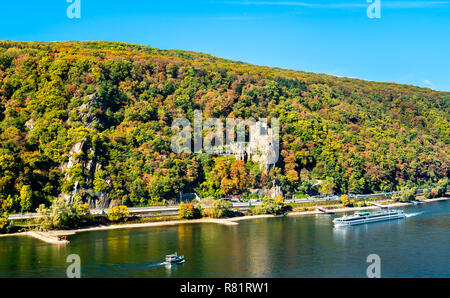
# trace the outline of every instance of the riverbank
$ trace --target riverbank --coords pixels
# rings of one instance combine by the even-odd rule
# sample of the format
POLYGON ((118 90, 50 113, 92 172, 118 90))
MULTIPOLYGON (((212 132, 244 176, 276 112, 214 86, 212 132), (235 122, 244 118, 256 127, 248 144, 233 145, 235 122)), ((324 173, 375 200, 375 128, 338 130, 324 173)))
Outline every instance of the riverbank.
POLYGON ((42 232, 31 231, 27 231, 27 232, 14 233, 10 234, 4 234, 0 235, 0 237, 17 236, 29 236, 50 244, 61 244, 65 245, 70 243, 70 241, 63 239, 60 238, 61 234, 56 231, 42 232))
MULTIPOLYGON (((0 237, 21 236, 30 236, 50 244, 66 244, 71 243, 67 240, 59 238, 62 236, 68 236, 83 232, 109 230, 156 227, 167 226, 172 226, 184 224, 211 223, 226 225, 230 226, 237 225, 239 221, 245 220, 267 218, 271 218, 287 216, 301 216, 306 215, 325 214, 318 210, 311 211, 292 212, 281 215, 259 215, 245 216, 221 219, 204 218, 202 219, 168 221, 145 223, 119 224, 106 226, 95 226, 69 230, 59 230, 44 232, 36 232, 32 231, 19 233, 0 235, 0 237)), ((333 213, 341 213, 358 211, 376 209, 380 208, 376 206, 366 206, 364 207, 349 207, 330 209, 333 213)), ((383 205, 390 208, 414 205, 412 202, 397 202, 395 203, 383 205)), ((425 204, 427 203, 450 200, 450 197, 445 197, 443 198, 439 198, 424 200, 418 200, 418 202, 425 204)))
MULTIPOLYGON (((297 216, 310 215, 325 214, 317 209, 313 211, 290 212, 282 215, 261 215, 245 216, 225 219, 228 221, 235 222, 245 220, 255 219, 262 218, 268 218, 288 216, 297 216)), ((331 211, 335 213, 341 213, 359 211, 375 209, 381 209, 376 206, 366 206, 364 207, 345 207, 341 208, 329 209, 331 211)), ((411 202, 395 202, 397 203, 387 204, 382 206, 392 208, 406 206, 415 205, 411 202)), ((450 197, 443 198, 439 198, 424 200, 419 200, 417 201, 424 204, 428 203, 440 201, 450 200, 450 197)))

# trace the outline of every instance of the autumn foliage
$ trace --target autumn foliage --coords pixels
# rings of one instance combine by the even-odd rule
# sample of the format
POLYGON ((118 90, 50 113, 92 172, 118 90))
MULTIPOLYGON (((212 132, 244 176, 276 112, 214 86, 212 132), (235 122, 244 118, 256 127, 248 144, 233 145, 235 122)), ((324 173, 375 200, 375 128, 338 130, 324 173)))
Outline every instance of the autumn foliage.
POLYGON ((249 188, 268 188, 276 180, 285 194, 364 193, 395 190, 407 183, 418 186, 432 185, 449 174, 450 123, 449 118, 450 93, 391 83, 380 83, 250 65, 193 52, 157 49, 144 46, 111 42, 20 42, 0 41, 0 205, 3 211, 35 210, 41 203, 49 206, 55 198, 79 188, 84 201, 96 201, 100 195, 127 206, 147 206, 178 198, 179 193, 195 192, 204 197, 219 197, 244 194, 249 188), (192 118, 195 109, 203 110, 203 117, 279 118, 280 122, 280 160, 266 173, 259 165, 247 160, 239 161, 231 157, 200 154, 175 154, 171 151, 172 121, 176 118, 192 118), (71 148, 82 140, 87 148, 77 158, 88 161, 66 169, 71 148), (92 178, 87 167, 89 159, 100 165, 92 178))

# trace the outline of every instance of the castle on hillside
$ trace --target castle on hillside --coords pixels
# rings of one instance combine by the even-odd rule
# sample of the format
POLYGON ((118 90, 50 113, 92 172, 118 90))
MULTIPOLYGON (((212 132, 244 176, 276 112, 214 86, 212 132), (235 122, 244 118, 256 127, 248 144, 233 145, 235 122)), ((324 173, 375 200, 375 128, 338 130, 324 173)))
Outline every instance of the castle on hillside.
POLYGON ((249 160, 259 164, 264 171, 268 172, 278 159, 278 139, 275 139, 273 129, 268 127, 266 121, 258 121, 249 126, 249 138, 248 142, 240 142, 234 141, 229 144, 225 145, 222 155, 234 155, 237 160, 242 160, 246 161, 249 160))

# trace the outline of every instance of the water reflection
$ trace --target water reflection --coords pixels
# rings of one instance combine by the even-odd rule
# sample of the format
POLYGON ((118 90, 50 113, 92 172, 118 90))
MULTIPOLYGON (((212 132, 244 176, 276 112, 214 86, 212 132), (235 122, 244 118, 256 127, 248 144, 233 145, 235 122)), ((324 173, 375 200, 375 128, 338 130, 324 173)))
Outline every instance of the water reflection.
POLYGON ((75 253, 80 255, 82 264, 82 277, 365 277, 366 259, 369 254, 375 253, 381 256, 384 277, 450 277, 449 232, 449 203, 444 202, 405 208, 406 213, 415 215, 404 219, 339 228, 333 228, 332 219, 338 216, 320 215, 259 219, 240 222, 238 226, 225 226, 213 224, 198 224, 124 230, 97 231, 78 234, 70 237, 71 243, 67 246, 53 246, 25 237, 14 237, 0 238, 0 277, 65 277, 67 255, 75 253), (187 262, 168 267, 164 262, 164 256, 174 252, 185 255, 187 262))

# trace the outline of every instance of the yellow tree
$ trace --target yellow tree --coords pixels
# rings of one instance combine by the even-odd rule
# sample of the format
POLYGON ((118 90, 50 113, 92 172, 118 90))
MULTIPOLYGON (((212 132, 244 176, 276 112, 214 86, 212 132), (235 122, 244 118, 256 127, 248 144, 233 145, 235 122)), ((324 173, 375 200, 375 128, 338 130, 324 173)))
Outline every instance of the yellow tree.
POLYGON ((350 201, 347 195, 343 194, 340 199, 340 200, 344 207, 348 207, 350 205, 350 201))

